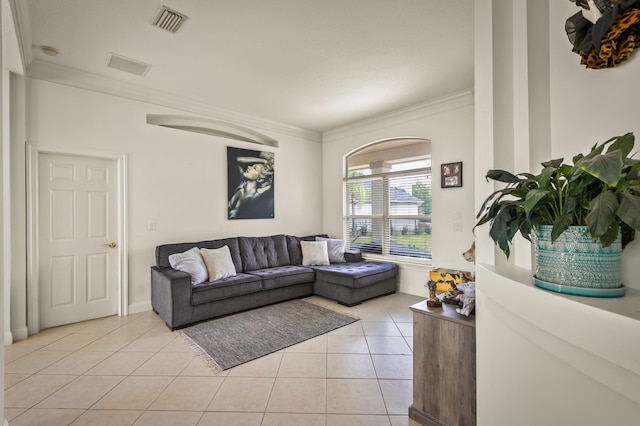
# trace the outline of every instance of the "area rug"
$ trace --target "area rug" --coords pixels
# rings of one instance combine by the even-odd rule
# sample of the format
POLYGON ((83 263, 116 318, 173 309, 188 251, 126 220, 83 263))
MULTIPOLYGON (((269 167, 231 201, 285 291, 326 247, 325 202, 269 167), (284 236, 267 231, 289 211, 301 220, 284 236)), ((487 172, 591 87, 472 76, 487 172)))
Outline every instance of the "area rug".
POLYGON ((359 319, 301 300, 292 300, 212 320, 176 331, 186 339, 200 355, 204 356, 210 366, 219 372, 258 358, 355 322, 359 319))

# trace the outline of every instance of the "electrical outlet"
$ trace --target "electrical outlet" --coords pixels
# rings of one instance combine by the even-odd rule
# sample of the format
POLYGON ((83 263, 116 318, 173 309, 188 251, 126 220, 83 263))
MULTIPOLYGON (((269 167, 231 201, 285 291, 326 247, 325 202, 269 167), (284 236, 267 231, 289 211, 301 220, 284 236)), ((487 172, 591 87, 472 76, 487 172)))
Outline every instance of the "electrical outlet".
POLYGON ((157 228, 156 223, 155 221, 148 221, 147 226, 147 230, 150 231, 156 231, 157 228))

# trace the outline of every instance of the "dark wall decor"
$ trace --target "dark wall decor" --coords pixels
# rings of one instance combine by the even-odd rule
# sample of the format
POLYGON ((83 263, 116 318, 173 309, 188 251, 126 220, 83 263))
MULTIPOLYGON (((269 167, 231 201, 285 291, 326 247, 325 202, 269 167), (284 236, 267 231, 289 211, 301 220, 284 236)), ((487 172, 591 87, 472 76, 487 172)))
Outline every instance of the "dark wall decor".
POLYGON ((274 218, 274 153, 265 151, 257 151, 237 148, 227 147, 228 177, 228 219, 247 219, 274 218))
POLYGON ((587 68, 594 69, 612 68, 629 59, 633 51, 640 46, 640 0, 570 0, 582 9, 568 18, 565 24, 565 30, 569 40, 573 46, 572 51, 581 56, 581 64, 587 68))
POLYGON ((456 162, 452 163, 446 163, 441 165, 441 188, 462 187, 462 162, 456 162))

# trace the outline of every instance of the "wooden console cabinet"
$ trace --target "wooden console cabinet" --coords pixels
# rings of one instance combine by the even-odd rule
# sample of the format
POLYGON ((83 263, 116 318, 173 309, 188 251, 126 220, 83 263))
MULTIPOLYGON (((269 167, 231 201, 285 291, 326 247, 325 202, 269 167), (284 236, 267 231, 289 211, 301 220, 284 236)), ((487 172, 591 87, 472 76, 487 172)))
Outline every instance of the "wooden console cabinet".
POLYGON ((429 308, 424 301, 412 306, 414 326, 413 383, 413 403, 409 408, 409 417, 422 425, 429 426, 476 426, 476 369, 475 319, 473 315, 467 317, 456 312, 454 306, 445 304, 440 308, 429 308))

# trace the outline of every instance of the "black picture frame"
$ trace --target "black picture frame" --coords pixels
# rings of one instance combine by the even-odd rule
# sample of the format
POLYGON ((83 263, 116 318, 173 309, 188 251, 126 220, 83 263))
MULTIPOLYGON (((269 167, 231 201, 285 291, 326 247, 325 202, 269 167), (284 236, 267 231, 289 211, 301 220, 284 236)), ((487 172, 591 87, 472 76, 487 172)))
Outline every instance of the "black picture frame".
POLYGON ((462 187, 463 182, 462 179, 462 162, 454 162, 452 163, 447 163, 441 164, 441 188, 447 188, 462 187))
POLYGON ((228 220, 243 219, 271 219, 275 218, 274 203, 274 192, 275 154, 271 152, 250 150, 232 147, 227 147, 228 189, 228 220))

